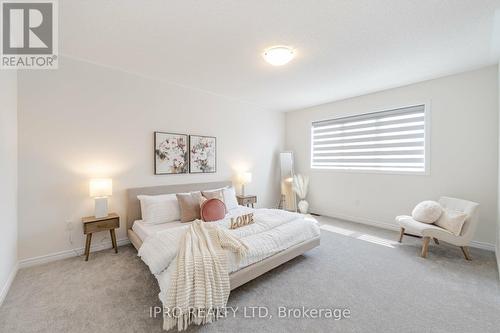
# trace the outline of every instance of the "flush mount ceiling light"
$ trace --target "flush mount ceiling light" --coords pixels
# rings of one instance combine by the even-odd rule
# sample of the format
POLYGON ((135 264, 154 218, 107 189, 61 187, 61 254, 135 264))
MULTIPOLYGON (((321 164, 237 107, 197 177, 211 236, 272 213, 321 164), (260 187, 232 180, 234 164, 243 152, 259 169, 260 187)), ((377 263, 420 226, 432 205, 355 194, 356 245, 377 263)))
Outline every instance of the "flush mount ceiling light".
POLYGON ((295 51, 291 47, 279 45, 280 46, 273 46, 265 50, 263 54, 264 59, 270 64, 274 66, 281 66, 286 64, 292 60, 295 55, 295 51))

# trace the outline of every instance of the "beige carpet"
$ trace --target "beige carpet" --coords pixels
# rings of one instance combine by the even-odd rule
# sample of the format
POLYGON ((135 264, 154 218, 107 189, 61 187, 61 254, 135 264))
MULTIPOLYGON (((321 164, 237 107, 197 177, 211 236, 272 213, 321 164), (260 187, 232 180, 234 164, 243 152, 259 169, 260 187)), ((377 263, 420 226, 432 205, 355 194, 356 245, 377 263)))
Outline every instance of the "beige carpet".
MULTIPOLYGON (((458 248, 445 245, 431 245, 428 259, 418 258, 420 240, 408 237, 402 245, 395 243, 397 233, 346 223, 336 223, 323 226, 321 246, 291 261, 232 292, 228 306, 239 307, 236 318, 223 319, 213 324, 190 329, 191 332, 439 332, 498 332, 500 325, 500 293, 494 253, 472 249, 473 262, 465 262, 458 248), (338 321, 331 319, 279 319, 277 312, 279 306, 315 308, 348 308, 351 312, 351 318, 338 321), (244 318, 244 306, 262 306, 268 308, 273 318, 244 318)), ((109 250, 93 254, 88 263, 79 257, 20 270, 0 311, 0 332, 161 332, 161 319, 149 318, 150 306, 160 306, 157 295, 159 291, 156 281, 131 246, 120 247, 118 255, 109 250)))

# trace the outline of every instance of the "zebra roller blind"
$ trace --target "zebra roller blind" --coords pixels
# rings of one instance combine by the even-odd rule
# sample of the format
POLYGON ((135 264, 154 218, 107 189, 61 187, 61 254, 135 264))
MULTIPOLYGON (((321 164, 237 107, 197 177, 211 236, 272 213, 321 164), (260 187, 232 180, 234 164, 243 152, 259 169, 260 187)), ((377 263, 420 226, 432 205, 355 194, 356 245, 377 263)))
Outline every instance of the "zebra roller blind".
POLYGON ((422 173, 426 172, 426 150, 425 105, 414 106, 322 121, 313 122, 311 132, 312 148, 311 167, 318 169, 356 170, 399 172, 422 173))

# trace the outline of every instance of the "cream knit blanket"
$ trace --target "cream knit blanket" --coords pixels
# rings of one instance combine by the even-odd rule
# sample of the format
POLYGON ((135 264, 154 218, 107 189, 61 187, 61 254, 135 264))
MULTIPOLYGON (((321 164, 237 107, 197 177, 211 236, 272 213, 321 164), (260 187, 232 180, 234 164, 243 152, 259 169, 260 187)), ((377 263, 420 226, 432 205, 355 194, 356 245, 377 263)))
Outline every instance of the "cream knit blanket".
POLYGON ((226 250, 238 253, 241 260, 246 254, 248 247, 216 224, 206 223, 199 220, 193 222, 188 230, 182 238, 179 245, 179 249, 176 259, 176 266, 171 279, 171 284, 167 294, 167 301, 164 305, 164 322, 163 329, 168 330, 177 326, 178 331, 185 330, 192 323, 199 325, 215 321, 221 315, 225 309, 230 292, 228 261, 226 250))

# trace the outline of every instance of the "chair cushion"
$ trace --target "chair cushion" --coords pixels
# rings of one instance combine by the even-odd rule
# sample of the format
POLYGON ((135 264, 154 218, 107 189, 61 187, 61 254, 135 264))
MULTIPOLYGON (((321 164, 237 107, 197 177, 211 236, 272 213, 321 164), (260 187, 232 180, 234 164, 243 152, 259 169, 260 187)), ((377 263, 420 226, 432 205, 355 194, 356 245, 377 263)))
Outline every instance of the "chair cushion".
POLYGON ((412 217, 417 221, 424 223, 430 224, 434 223, 438 220, 442 213, 442 209, 441 205, 437 202, 428 200, 429 201, 423 201, 416 205, 412 212, 412 217))
POLYGON ((435 224, 440 227, 449 231, 455 235, 455 236, 459 236, 462 230, 464 224, 467 218, 468 217, 466 213, 460 211, 449 209, 444 209, 444 210, 440 218, 436 222, 435 224))
POLYGON ((433 224, 428 224, 420 222, 415 220, 410 216, 401 215, 396 217, 396 222, 408 232, 417 235, 422 236, 425 231, 443 231, 451 235, 450 231, 444 230, 444 229, 433 224))

